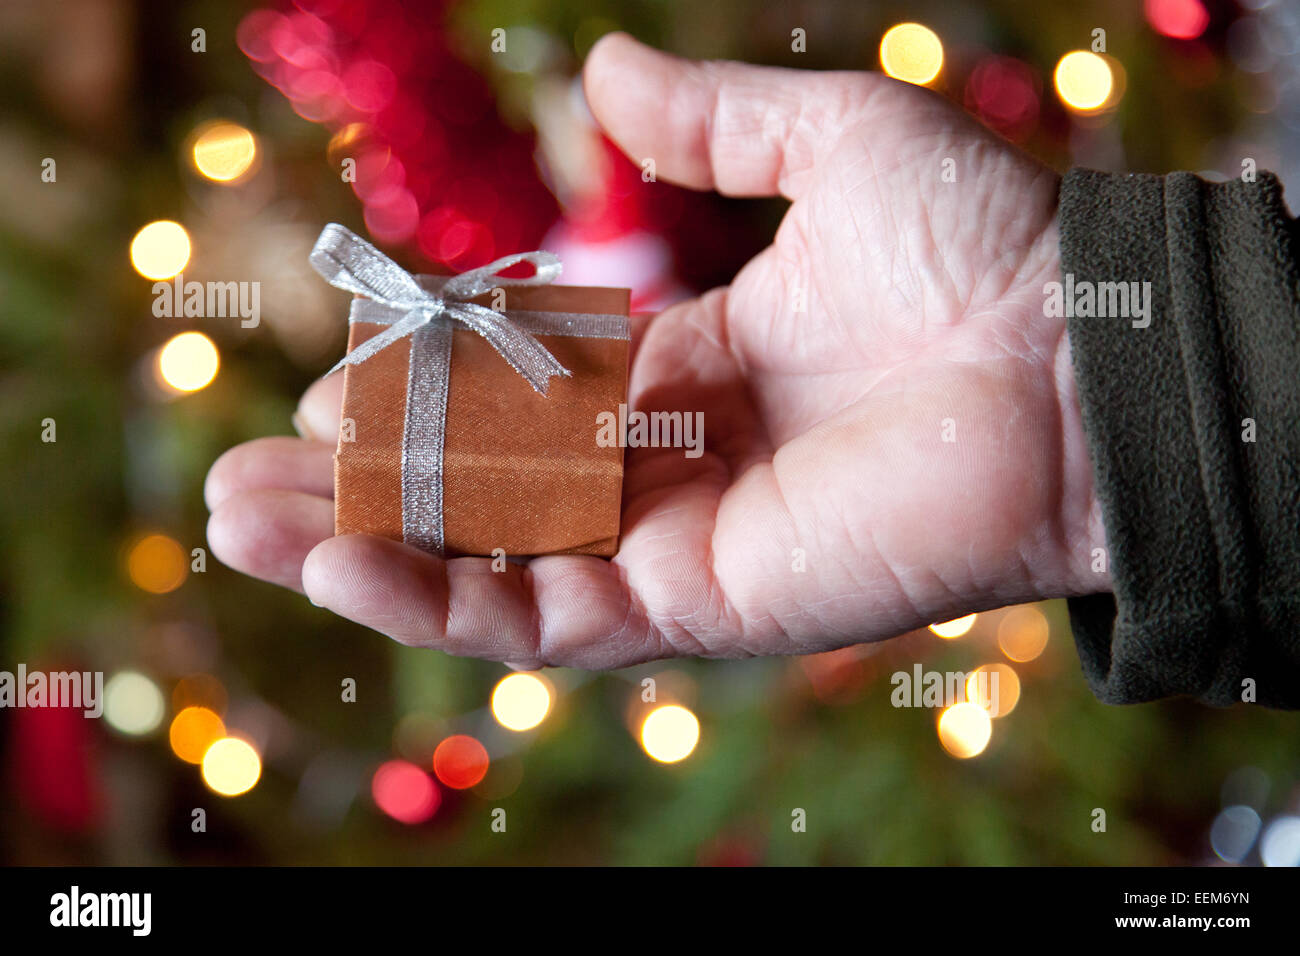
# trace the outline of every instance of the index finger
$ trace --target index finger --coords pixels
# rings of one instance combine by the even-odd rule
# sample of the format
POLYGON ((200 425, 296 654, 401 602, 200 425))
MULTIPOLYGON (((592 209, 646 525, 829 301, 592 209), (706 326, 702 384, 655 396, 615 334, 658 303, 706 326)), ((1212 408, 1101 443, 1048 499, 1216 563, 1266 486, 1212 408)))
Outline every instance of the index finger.
POLYGON ((836 132, 857 118, 871 94, 895 82, 879 74, 784 69, 721 61, 692 61, 657 51, 620 32, 603 37, 590 52, 583 74, 585 92, 594 116, 612 139, 634 160, 654 159, 658 176, 692 188, 711 189, 734 196, 770 196, 780 194, 792 200, 806 190, 818 152, 834 143, 836 132))

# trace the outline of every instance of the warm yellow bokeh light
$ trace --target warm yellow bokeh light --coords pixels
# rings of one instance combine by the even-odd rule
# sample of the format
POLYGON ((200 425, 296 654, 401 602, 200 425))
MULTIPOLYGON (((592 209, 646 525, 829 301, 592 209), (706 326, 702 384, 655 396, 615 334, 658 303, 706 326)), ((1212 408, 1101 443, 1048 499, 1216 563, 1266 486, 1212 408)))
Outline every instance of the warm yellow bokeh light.
POLYGON ((368 125, 362 122, 352 122, 343 127, 333 134, 327 146, 327 155, 331 163, 336 167, 343 158, 356 155, 355 150, 371 136, 372 130, 368 125))
POLYGON ((179 391, 190 392, 202 389, 212 382, 218 372, 220 361, 216 345, 203 333, 193 331, 178 334, 168 341, 159 352, 157 370, 159 375, 166 384, 179 391))
POLYGON ((1105 105, 1110 97, 1115 82, 1110 66, 1102 56, 1088 51, 1077 50, 1066 54, 1058 63, 1054 73, 1054 82, 1058 95, 1067 107, 1084 112, 1096 110, 1105 105))
POLYGON ((491 709, 497 721, 509 730, 526 731, 538 726, 544 719, 549 711, 551 703, 551 693, 545 681, 534 674, 517 673, 506 676, 498 683, 491 697, 491 709))
POLYGON ((998 623, 997 636, 999 646, 1008 659, 1017 662, 1029 662, 1040 656, 1048 643, 1050 627, 1044 615, 1036 607, 1026 607, 1014 608, 998 623))
POLYGON ((226 121, 215 121, 201 128, 193 143, 192 154, 194 165, 201 175, 216 182, 229 183, 238 179, 250 169, 256 157, 256 142, 251 132, 238 124, 226 121))
POLYGON ((110 726, 121 733, 133 736, 140 736, 153 732, 160 724, 165 714, 165 703, 162 693, 156 684, 148 677, 135 671, 122 671, 113 675, 107 682, 104 689, 103 716, 110 726))
POLYGON ((994 718, 1002 717, 1008 714, 1016 707, 1020 694, 1020 682, 1015 670, 1007 664, 998 662, 981 666, 968 676, 966 687, 967 700, 983 708, 994 718))
POLYGON ((938 733, 941 744, 948 753, 955 757, 965 759, 977 756, 985 749, 991 737, 992 721, 986 710, 972 702, 961 702, 953 705, 944 710, 938 723, 938 733))
POLYGON ((156 534, 144 537, 131 548, 127 561, 128 576, 137 587, 154 594, 162 594, 175 590, 183 583, 189 573, 189 564, 185 552, 176 541, 164 535, 156 534))
POLYGON ((942 68, 944 57, 942 44, 938 36, 932 30, 918 23, 902 23, 891 28, 883 36, 880 46, 880 60, 883 71, 893 78, 919 85, 928 84, 937 77, 942 68))
POLYGON ((977 615, 973 613, 968 615, 955 619, 946 622, 931 624, 928 629, 937 636, 946 639, 955 639, 969 632, 974 625, 977 615))
POLYGON ((250 790, 258 781, 261 771, 261 760, 256 750, 246 741, 232 737, 225 737, 213 743, 207 750, 202 760, 202 775, 205 782, 213 791, 224 796, 237 796, 250 790))
POLYGON ((665 705, 655 709, 643 722, 641 730, 641 743, 647 754, 658 762, 671 763, 685 759, 693 752, 699 740, 700 728, 698 720, 690 710, 679 705, 665 705))
POLYGON ((135 270, 146 278, 157 280, 172 278, 183 270, 189 261, 191 250, 190 240, 184 228, 174 221, 164 220, 150 223, 137 232, 130 245, 130 257, 135 270))
POLYGON ((180 759, 193 764, 201 764, 208 749, 226 734, 226 728, 221 718, 214 712, 204 707, 194 707, 184 708, 174 717, 169 730, 169 739, 172 750, 180 759))

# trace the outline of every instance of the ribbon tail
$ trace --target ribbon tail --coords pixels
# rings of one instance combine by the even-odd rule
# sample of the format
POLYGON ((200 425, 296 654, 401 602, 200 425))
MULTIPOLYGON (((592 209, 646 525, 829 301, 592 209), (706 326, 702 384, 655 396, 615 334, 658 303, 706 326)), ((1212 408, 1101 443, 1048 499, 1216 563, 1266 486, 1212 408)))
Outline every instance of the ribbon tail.
POLYGON ((387 327, 348 352, 325 376, 326 378, 346 366, 358 364, 368 359, 393 343, 414 332, 430 320, 426 311, 414 311, 396 323, 387 327))
POLYGON ((518 365, 511 363, 538 393, 544 396, 548 394, 550 378, 555 377, 572 377, 572 372, 562 364, 540 343, 532 340, 536 347, 537 355, 537 368, 522 368, 518 365))
POLYGON ((550 379, 556 376, 571 377, 572 373, 564 366, 534 337, 516 326, 506 317, 486 307, 472 303, 459 302, 446 305, 448 314, 483 336, 493 347, 539 394, 547 395, 550 379))

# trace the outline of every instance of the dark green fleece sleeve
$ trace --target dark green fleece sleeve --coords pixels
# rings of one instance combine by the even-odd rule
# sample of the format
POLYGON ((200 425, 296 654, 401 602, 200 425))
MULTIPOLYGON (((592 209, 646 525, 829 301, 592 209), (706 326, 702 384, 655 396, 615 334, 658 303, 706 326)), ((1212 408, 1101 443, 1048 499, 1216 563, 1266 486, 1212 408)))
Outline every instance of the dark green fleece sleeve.
POLYGON ((1135 703, 1172 695, 1191 695, 1221 707, 1247 699, 1277 707, 1300 708, 1300 292, 1292 223, 1275 176, 1261 172, 1256 182, 1209 183, 1191 174, 1116 175, 1076 168, 1065 176, 1059 197, 1063 283, 1150 282, 1149 315, 1144 319, 1074 315, 1067 320, 1074 370, 1105 530, 1114 593, 1071 600, 1070 615, 1083 670, 1096 696, 1108 703, 1135 703))

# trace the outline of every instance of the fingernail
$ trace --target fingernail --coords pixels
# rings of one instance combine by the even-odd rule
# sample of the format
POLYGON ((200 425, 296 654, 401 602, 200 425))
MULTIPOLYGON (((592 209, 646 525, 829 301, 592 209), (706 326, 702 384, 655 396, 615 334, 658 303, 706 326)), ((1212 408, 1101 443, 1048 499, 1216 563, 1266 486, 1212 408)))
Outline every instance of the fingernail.
POLYGON ((306 440, 313 440, 313 435, 311 434, 299 412, 295 411, 291 418, 291 423, 296 433, 302 438, 306 440))

